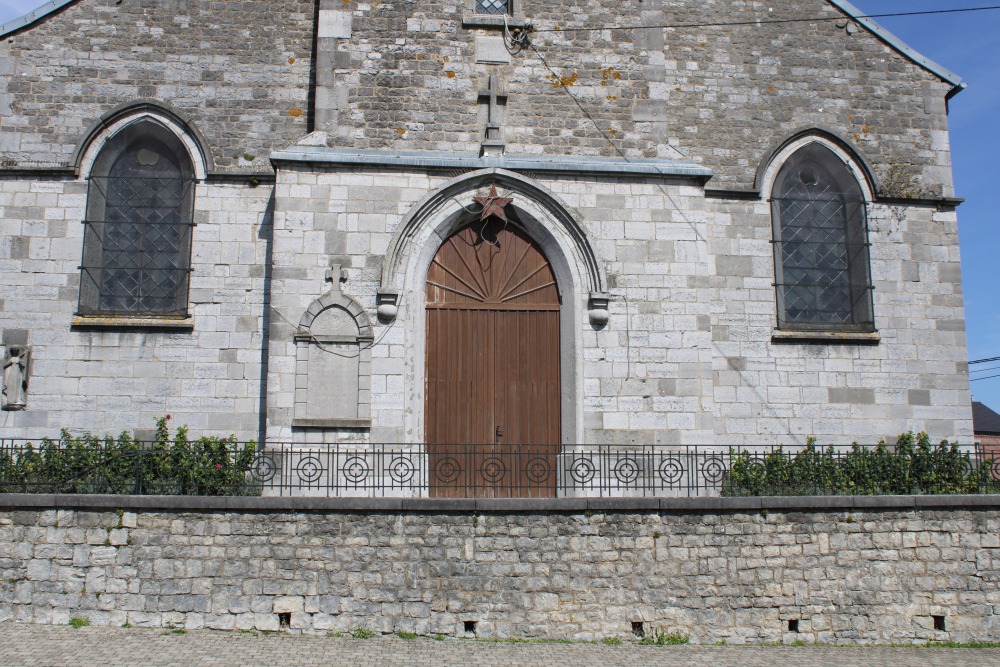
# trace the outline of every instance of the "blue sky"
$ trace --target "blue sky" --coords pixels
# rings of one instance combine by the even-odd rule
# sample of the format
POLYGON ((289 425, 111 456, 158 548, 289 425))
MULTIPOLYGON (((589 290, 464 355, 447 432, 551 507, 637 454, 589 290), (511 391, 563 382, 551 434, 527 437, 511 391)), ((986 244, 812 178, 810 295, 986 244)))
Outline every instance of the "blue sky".
MULTIPOLYGON (((1000 238, 995 231, 1000 209, 1000 186, 993 181, 997 177, 996 160, 1000 153, 1000 132, 996 116, 1000 106, 1000 10, 930 16, 881 18, 876 20, 919 52, 962 76, 970 87, 950 102, 950 124, 957 195, 966 199, 959 212, 969 352, 970 360, 1000 356, 1000 291, 993 273, 1000 265, 1000 238)), ((853 0, 854 4, 869 14, 876 14, 990 6, 1000 4, 998 0, 853 0)), ((1000 411, 1000 362, 971 365, 973 397, 1000 411)), ((0 24, 22 15, 46 3, 37 0, 0 0, 0 24)))
MULTIPOLYGON (((919 52, 960 75, 969 87, 951 100, 949 117, 956 195, 967 200, 958 210, 969 351, 970 360, 1000 356, 1000 292, 994 271, 1000 268, 1000 239, 997 228, 1000 206, 1000 187, 993 181, 998 175, 996 156, 1000 155, 1000 133, 997 128, 997 112, 1000 108, 1000 10, 930 16, 882 18, 876 20, 919 52)), ((853 0, 855 5, 869 14, 994 6, 1000 3, 988 0, 853 0)), ((1000 362, 971 365, 973 397, 1000 411, 1000 377, 977 380, 1000 374, 1000 362)))

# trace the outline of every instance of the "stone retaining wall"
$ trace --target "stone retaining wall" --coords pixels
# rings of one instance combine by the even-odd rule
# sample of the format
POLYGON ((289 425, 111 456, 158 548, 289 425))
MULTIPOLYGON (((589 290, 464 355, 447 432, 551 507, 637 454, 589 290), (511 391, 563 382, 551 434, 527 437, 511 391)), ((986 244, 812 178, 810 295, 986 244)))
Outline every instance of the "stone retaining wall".
POLYGON ((309 499, 193 499, 0 497, 0 621, 63 624, 80 615, 99 625, 276 630, 286 621, 292 632, 349 632, 361 626, 383 633, 403 631, 460 636, 594 639, 611 635, 628 636, 635 627, 685 633, 697 642, 753 643, 766 641, 879 642, 1000 640, 1000 504, 981 498, 931 500, 897 499, 702 499, 664 501, 413 501, 367 502, 309 499))

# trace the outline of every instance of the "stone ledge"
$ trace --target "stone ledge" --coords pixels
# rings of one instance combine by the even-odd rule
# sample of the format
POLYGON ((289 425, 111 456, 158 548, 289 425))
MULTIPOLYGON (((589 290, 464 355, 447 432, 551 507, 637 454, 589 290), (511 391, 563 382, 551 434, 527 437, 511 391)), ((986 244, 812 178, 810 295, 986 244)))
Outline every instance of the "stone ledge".
MULTIPOLYGON (((467 12, 463 14, 462 23, 463 28, 481 28, 502 30, 505 26, 504 15, 487 15, 467 12)), ((506 18, 506 27, 513 29, 519 29, 529 25, 529 22, 522 18, 508 15, 506 18)))
POLYGON ((274 165, 302 163, 374 168, 458 169, 504 169, 514 171, 645 176, 664 178, 682 178, 702 181, 712 177, 712 171, 692 161, 672 160, 507 154, 499 157, 482 156, 468 153, 422 151, 394 151, 336 148, 296 145, 283 150, 272 152, 270 158, 274 165))
POLYGON ((156 317, 106 316, 89 316, 82 315, 74 317, 71 323, 71 327, 79 329, 165 329, 183 331, 194 331, 194 321, 192 317, 178 318, 156 317))
POLYGON ((879 343, 881 339, 878 332, 825 331, 802 331, 782 330, 774 329, 772 333, 772 342, 779 343, 852 343, 875 344, 879 343))
POLYGON ((370 429, 372 424, 370 419, 343 418, 325 419, 300 418, 292 420, 292 429, 370 429))
POLYGON ((1000 510, 1000 495, 908 496, 849 496, 650 498, 379 498, 333 498, 304 496, 264 497, 136 496, 51 494, 0 494, 0 510, 112 510, 119 509, 156 511, 251 512, 293 512, 297 511, 340 512, 489 512, 562 513, 601 512, 631 513, 652 512, 757 512, 763 510, 794 512, 814 512, 856 510, 880 510, 893 511, 923 509, 955 510, 976 509, 1000 510))

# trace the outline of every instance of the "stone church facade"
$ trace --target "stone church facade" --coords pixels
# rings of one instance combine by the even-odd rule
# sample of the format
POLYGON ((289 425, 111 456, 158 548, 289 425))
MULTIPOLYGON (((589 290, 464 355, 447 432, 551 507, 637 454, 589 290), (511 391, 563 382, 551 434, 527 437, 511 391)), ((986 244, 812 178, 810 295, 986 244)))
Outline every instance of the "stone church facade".
POLYGON ((971 443, 972 429, 958 239, 946 103, 963 85, 958 77, 909 49, 843 0, 752 2, 500 0, 355 1, 58 0, 0 30, 0 326, 5 355, 2 437, 52 437, 62 428, 101 433, 150 428, 164 414, 201 432, 296 443, 470 441, 612 444, 779 444, 872 442, 912 429, 971 443))

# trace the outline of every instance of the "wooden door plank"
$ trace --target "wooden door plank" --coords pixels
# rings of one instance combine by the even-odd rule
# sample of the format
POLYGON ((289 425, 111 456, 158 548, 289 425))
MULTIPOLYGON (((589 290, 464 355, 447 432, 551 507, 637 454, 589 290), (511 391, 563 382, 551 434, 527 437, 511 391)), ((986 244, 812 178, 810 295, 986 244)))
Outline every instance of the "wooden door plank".
POLYGON ((434 496, 486 495, 513 496, 555 496, 555 462, 560 440, 559 316, 560 300, 554 274, 539 247, 520 228, 494 220, 467 226, 444 242, 429 269, 426 289, 427 323, 425 430, 434 496), (435 465, 447 463, 462 471, 443 480, 435 477, 435 465), (505 432, 500 445, 492 445, 497 425, 505 432), (487 243, 479 235, 484 229, 487 243))

